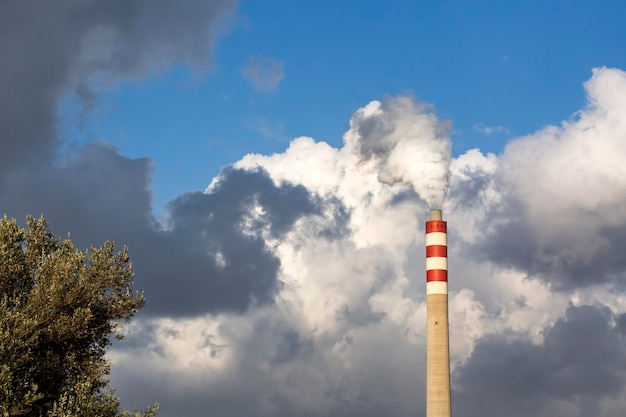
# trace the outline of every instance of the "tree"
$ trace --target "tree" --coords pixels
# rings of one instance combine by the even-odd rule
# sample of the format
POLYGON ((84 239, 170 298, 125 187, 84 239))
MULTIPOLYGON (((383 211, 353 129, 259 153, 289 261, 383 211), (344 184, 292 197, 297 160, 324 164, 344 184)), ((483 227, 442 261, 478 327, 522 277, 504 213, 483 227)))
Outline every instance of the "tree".
POLYGON ((79 252, 69 238, 63 240, 55 238, 44 218, 27 217, 27 228, 21 228, 14 219, 5 217, 0 220, 0 412, 2 416, 47 417, 135 417, 156 415, 158 405, 149 408, 144 412, 121 412, 119 402, 107 379, 110 369, 105 353, 111 344, 111 336, 122 340, 121 329, 145 303, 143 293, 133 291, 133 275, 126 247, 115 254, 115 243, 107 241, 102 247, 79 252))

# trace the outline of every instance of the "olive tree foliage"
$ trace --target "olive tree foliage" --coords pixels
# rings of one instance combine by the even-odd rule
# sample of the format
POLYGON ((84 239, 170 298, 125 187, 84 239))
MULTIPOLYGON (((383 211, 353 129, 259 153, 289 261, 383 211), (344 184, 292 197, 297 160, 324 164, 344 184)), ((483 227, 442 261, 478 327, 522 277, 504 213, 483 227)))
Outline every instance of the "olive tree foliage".
POLYGON ((110 367, 105 355, 113 337, 122 339, 121 329, 144 304, 143 294, 132 289, 134 277, 126 248, 116 253, 114 243, 108 241, 101 247, 79 252, 70 239, 55 238, 44 218, 35 219, 28 216, 26 228, 21 228, 14 219, 5 217, 0 220, 0 416, 5 417, 14 416, 43 417, 150 417, 156 415, 158 406, 148 408, 143 412, 121 412, 118 400, 108 382, 110 367))

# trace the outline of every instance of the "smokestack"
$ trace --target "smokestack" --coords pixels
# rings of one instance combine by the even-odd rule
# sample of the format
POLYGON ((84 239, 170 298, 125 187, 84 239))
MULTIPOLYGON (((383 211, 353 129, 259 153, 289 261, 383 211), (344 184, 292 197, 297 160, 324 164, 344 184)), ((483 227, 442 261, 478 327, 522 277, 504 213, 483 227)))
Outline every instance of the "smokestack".
POLYGON ((433 209, 430 213, 430 220, 426 222, 426 281, 427 315, 427 394, 426 398, 427 406, 426 417, 451 417, 449 342, 448 309, 447 244, 447 224, 442 219, 442 210, 433 209))

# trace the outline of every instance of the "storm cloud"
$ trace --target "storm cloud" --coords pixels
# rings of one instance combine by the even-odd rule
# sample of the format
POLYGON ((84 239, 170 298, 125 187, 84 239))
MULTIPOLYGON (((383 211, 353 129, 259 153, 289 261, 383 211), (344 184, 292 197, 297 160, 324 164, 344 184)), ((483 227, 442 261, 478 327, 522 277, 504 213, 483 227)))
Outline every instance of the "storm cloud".
POLYGON ((518 416, 541 415, 568 416, 575 415, 600 415, 602 397, 616 397, 622 393, 626 384, 626 342, 614 322, 611 310, 597 306, 568 307, 565 316, 544 331, 543 343, 536 344, 521 335, 508 335, 488 336, 478 341, 469 360, 455 372, 454 380, 458 388, 455 404, 460 416, 496 416, 501 415, 518 416))
POLYGON ((59 144, 57 120, 59 99, 72 90, 88 106, 100 90, 112 87, 119 81, 138 79, 156 71, 163 71, 176 64, 187 64, 200 68, 207 68, 211 65, 212 25, 235 5, 233 1, 186 1, 182 2, 127 0, 99 1, 62 0, 53 2, 39 0, 26 2, 10 0, 0 5, 0 53, 3 57, 3 63, 0 67, 0 135, 3 147, 0 157, 0 171, 23 166, 28 162, 35 164, 51 163, 59 144))
POLYGON ((131 247, 139 284, 152 301, 148 310, 156 314, 193 314, 224 309, 243 311, 252 303, 270 303, 279 286, 277 277, 279 262, 256 233, 256 228, 267 227, 271 236, 279 237, 300 214, 315 210, 303 187, 275 186, 263 172, 245 173, 229 170, 223 173, 223 182, 212 195, 197 193, 183 195, 170 203, 167 231, 153 218, 150 191, 153 166, 149 158, 129 159, 105 142, 90 143, 71 153, 62 151, 58 120, 60 100, 73 91, 82 106, 93 106, 101 92, 124 80, 135 80, 182 63, 204 71, 210 67, 215 23, 235 5, 228 1, 197 2, 137 1, 72 1, 23 3, 3 2, 1 15, 3 35, 0 39, 0 50, 6 58, 0 69, 0 134, 3 146, 0 155, 0 200, 5 214, 22 219, 27 213, 44 214, 60 236, 69 232, 81 248, 110 239, 131 247), (257 208, 264 212, 249 225, 243 224, 257 208), (245 236, 245 227, 253 231, 245 236))

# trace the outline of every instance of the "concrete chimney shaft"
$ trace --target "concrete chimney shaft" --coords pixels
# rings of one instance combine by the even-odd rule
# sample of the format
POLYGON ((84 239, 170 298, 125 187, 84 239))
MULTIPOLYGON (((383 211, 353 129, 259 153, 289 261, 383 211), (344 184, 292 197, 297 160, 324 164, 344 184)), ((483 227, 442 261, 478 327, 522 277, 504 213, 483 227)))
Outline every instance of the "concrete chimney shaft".
POLYGON ((426 222, 426 279, 427 319, 427 394, 426 398, 427 406, 426 417, 451 417, 450 382, 448 304, 447 243, 447 224, 442 219, 442 211, 435 209, 430 211, 430 220, 426 222))

